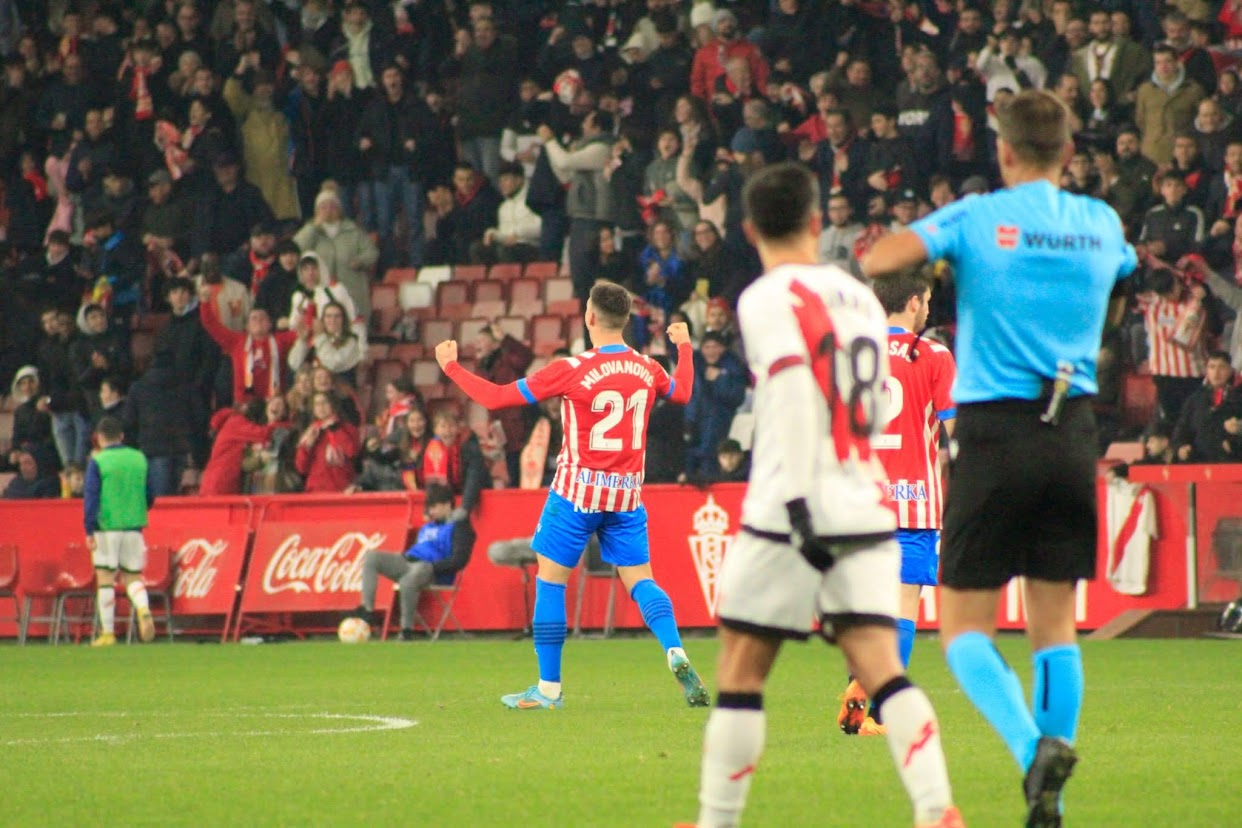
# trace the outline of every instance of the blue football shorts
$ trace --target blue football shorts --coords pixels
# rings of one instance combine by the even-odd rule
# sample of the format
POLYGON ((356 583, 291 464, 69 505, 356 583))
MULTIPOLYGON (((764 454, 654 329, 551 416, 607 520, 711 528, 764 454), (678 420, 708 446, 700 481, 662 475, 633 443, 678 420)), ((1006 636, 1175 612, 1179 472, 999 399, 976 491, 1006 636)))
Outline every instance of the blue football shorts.
POLYGON ((592 534, 598 535, 603 561, 616 566, 635 566, 650 562, 646 506, 627 512, 608 512, 577 509, 568 499, 550 491, 531 544, 535 551, 563 566, 570 568, 576 567, 592 534))
POLYGON ((906 584, 926 586, 935 586, 938 582, 940 530, 932 529, 899 529, 895 535, 901 549, 901 583, 906 584))

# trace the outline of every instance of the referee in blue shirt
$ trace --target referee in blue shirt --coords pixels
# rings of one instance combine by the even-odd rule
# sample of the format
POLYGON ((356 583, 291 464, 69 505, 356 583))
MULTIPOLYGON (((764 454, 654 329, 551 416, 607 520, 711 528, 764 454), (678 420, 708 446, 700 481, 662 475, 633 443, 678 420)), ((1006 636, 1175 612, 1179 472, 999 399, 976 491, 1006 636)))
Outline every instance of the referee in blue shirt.
POLYGON ((946 259, 954 266, 958 303, 957 378, 953 393, 958 412, 942 545, 941 637, 949 666, 965 693, 999 733, 1024 773, 1028 828, 1061 826, 1060 793, 1078 758, 1073 749, 1085 683, 1074 618, 1076 581, 1095 576, 1097 518, 1094 486, 1096 431, 1091 401, 1097 391, 1096 365, 1108 300, 1116 282, 1136 268, 1136 256, 1113 209, 1098 199, 1061 192, 1057 184, 1073 150, 1065 107, 1049 93, 1029 89, 999 113, 998 153, 1005 190, 956 202, 876 244, 861 264, 866 275, 877 278, 929 260, 946 259), (1034 711, 1027 707, 1023 687, 992 644, 1001 588, 1013 577, 1024 576, 1028 634, 1034 653, 1034 711))

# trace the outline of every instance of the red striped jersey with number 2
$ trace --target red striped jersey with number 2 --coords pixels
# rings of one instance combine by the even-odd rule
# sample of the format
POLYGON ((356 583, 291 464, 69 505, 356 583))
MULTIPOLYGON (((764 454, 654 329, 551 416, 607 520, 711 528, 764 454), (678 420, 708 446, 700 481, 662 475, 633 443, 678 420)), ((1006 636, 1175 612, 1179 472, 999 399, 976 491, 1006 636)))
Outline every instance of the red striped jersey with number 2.
POLYGON ((901 328, 889 328, 888 352, 890 373, 885 383, 885 425, 883 433, 873 439, 872 444, 885 470, 884 502, 897 516, 899 529, 940 529, 943 497, 939 459, 940 422, 956 415, 950 392, 957 372, 951 351, 938 343, 916 338, 914 334, 901 328))
MULTIPOLYGON (((631 511, 641 506, 641 486, 644 475, 647 425, 658 395, 680 402, 688 400, 691 388, 677 385, 657 362, 622 345, 598 348, 553 362, 517 385, 529 402, 562 396, 562 422, 564 437, 551 489, 580 509, 615 512, 631 511)), ((690 360, 690 348, 681 348, 681 359, 690 360)))

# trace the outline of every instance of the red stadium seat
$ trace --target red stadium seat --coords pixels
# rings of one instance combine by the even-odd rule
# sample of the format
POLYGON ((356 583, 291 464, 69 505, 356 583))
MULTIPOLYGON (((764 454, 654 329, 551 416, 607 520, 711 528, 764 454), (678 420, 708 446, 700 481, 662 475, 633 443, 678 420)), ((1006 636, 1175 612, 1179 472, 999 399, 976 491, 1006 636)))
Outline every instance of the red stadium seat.
POLYGON ((404 310, 433 308, 435 302, 435 288, 428 283, 413 281, 408 281, 398 285, 399 295, 399 305, 404 310))
POLYGON ((384 387, 389 383, 405 375, 407 370, 404 364, 396 360, 388 359, 376 364, 374 386, 382 392, 384 387))
POLYGON ((501 263, 492 266, 488 272, 488 279, 504 281, 508 282, 522 277, 522 265, 518 263, 501 263))
POLYGON ((559 278, 548 280, 545 285, 546 312, 552 314, 559 314, 563 316, 571 316, 580 313, 581 307, 579 301, 574 293, 572 280, 559 278))
POLYGON ((1154 380, 1150 374, 1129 373, 1123 378, 1121 401, 1123 426, 1130 429, 1141 428, 1152 421, 1157 410, 1157 398, 1154 380))
POLYGON ((470 318, 462 321, 458 327, 457 338, 459 345, 459 350, 462 356, 473 358, 475 354, 474 340, 478 336, 479 332, 490 325, 490 320, 482 318, 470 318))
POLYGON ((437 304, 440 316, 449 319, 460 319, 469 314, 472 306, 469 295, 470 289, 468 282, 450 281, 439 284, 437 288, 437 304))
POLYGON ((444 380, 444 375, 438 363, 433 360, 418 360, 412 363, 410 370, 410 375, 415 386, 421 387, 442 384, 444 380))
POLYGON ((520 342, 527 342, 527 335, 528 320, 523 317, 517 317, 507 316, 497 320, 498 325, 504 333, 512 337, 520 342))
POLYGON ((509 315, 515 316, 532 317, 544 313, 544 304, 541 294, 541 284, 538 280, 522 278, 510 283, 510 298, 509 315))
POLYGON ((19 630, 22 626, 22 609, 17 595, 20 577, 18 550, 15 544, 0 545, 0 599, 11 600, 13 605, 13 615, 0 615, 0 621, 12 621, 18 624, 19 630))
POLYGON ((559 273, 560 266, 558 262, 533 262, 526 265, 523 275, 527 278, 532 278, 542 280, 546 280, 556 278, 559 273))
POLYGON ((424 322, 421 331, 421 343, 428 352, 433 352, 436 345, 445 340, 453 338, 454 334, 455 323, 448 319, 432 319, 424 322))
POLYGON ((482 265, 458 265, 453 267, 453 281, 477 281, 485 279, 487 275, 487 268, 482 265))
POLYGON ((398 285, 410 281, 414 281, 418 279, 419 272, 417 268, 391 268, 384 274, 383 281, 384 284, 398 285))
POLYGON ((364 361, 371 362, 377 362, 388 358, 390 347, 387 343, 368 342, 367 351, 364 357, 364 361))
POLYGON ((565 347, 565 323, 563 317, 556 315, 543 315, 532 318, 531 348, 536 355, 545 357, 549 356, 559 348, 565 347))
POLYGON ((475 302, 496 301, 505 301, 506 287, 505 283, 498 281, 489 279, 473 283, 473 298, 475 302))
POLYGON ((153 357, 156 338, 156 334, 150 331, 142 330, 132 332, 130 344, 131 356, 135 369, 135 373, 142 374, 149 366, 153 357))
POLYGON ((420 343, 405 342, 393 345, 389 356, 407 365, 422 357, 425 352, 424 346, 420 343))

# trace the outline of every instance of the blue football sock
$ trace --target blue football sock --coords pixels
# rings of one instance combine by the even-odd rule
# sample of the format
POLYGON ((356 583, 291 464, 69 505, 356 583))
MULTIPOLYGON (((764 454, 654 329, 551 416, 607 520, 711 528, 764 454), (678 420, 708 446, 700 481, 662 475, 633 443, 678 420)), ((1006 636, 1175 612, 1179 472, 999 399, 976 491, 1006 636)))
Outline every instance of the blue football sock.
POLYGON ((554 682, 561 682, 561 669, 562 651, 566 636, 566 585, 548 582, 536 577, 535 602, 532 625, 535 651, 538 659, 540 680, 554 682))
POLYGON ((1080 648, 1076 643, 1049 647, 1034 653, 1034 691, 1033 698, 1034 720, 1042 735, 1062 738, 1072 743, 1075 739, 1084 690, 1084 674, 1080 648))
POLYGON ((914 621, 906 619, 897 619, 897 626, 899 657, 904 668, 908 668, 916 634, 916 626, 914 621))
MULTIPOLYGON (((915 622, 907 619, 897 619, 897 628, 899 656, 904 669, 908 667, 910 658, 914 643, 916 631, 915 622)), ((869 706, 867 714, 878 723, 882 723, 882 718, 879 710, 873 702, 869 706)), ((852 674, 849 679, 853 680, 852 674)))
POLYGON ((981 632, 969 632, 956 637, 946 649, 946 660, 963 691, 1001 737, 1023 771, 1030 767, 1041 734, 1026 703, 1022 687, 1017 677, 1002 658, 989 637, 981 632))
POLYGON ((644 579, 635 584, 631 592, 631 597, 638 606, 645 623, 655 635, 665 651, 675 647, 680 648, 682 644, 675 618, 672 603, 666 592, 651 579, 644 579))

